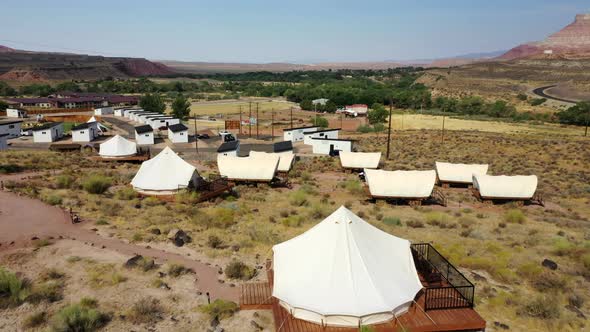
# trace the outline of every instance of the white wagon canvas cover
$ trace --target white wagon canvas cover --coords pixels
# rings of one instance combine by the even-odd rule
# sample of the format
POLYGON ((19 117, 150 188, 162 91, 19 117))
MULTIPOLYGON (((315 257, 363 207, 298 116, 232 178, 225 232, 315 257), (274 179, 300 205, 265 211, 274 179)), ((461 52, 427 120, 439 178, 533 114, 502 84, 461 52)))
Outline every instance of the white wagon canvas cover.
POLYGON ((363 168, 372 169, 377 169, 381 158, 381 152, 373 152, 375 153, 367 152, 351 152, 341 151, 339 154, 341 165, 344 168, 359 169, 365 169, 363 168))
POLYGON ((427 198, 431 196, 436 180, 436 171, 432 170, 428 171, 390 171, 365 169, 364 172, 371 196, 375 197, 388 198, 417 199, 427 198))
POLYGON ((137 147, 135 143, 124 138, 119 135, 117 135, 102 144, 100 144, 99 150, 99 155, 105 158, 113 158, 131 156, 137 154, 137 147))
POLYGON ((442 162, 436 162, 435 165, 438 177, 440 181, 445 182, 462 183, 469 184, 473 183, 473 175, 485 175, 488 170, 488 164, 458 164, 442 162))
POLYGON ((361 325, 376 324, 388 321, 406 312, 417 294, 422 288, 412 255, 409 241, 387 234, 366 222, 344 207, 340 208, 305 233, 273 247, 273 256, 274 275, 273 296, 277 298, 282 306, 296 318, 320 324, 335 326, 357 327, 361 325))
POLYGON ((221 176, 225 177, 232 180, 253 181, 257 181, 270 182, 275 176, 279 162, 279 156, 274 154, 267 154, 245 157, 239 157, 218 155, 217 159, 218 167, 221 176))
POLYGON ((135 190, 148 194, 170 194, 180 189, 188 187, 191 181, 195 180, 198 174, 195 167, 179 157, 171 148, 167 147, 153 158, 142 163, 141 167, 131 182, 135 190))
POLYGON ((531 199, 535 194, 538 182, 537 176, 533 175, 527 176, 508 176, 474 175, 473 178, 474 188, 478 190, 482 198, 513 199, 531 199))
POLYGON ((271 155, 279 156, 279 162, 278 166, 277 171, 282 172, 288 172, 290 171, 293 164, 294 158, 295 157, 294 153, 290 151, 284 152, 275 153, 271 153, 255 151, 250 151, 249 155, 254 157, 258 156, 271 155))

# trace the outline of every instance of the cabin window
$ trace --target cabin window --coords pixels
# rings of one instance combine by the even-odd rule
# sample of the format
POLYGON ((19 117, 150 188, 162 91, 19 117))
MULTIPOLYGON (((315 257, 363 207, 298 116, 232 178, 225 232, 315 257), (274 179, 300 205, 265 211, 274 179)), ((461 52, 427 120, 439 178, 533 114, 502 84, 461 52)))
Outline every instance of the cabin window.
POLYGON ((80 134, 84 134, 84 131, 80 131, 80 134))
POLYGON ((15 128, 15 125, 9 125, 10 130, 11 129, 15 128))
POLYGON ((324 133, 320 133, 320 137, 324 137, 326 135, 324 133))
POLYGON ((145 134, 145 137, 149 137, 149 134, 145 134))
POLYGON ((185 134, 181 132, 180 135, 183 136, 185 134))
POLYGON ((45 135, 47 133, 44 131, 40 134, 45 135))

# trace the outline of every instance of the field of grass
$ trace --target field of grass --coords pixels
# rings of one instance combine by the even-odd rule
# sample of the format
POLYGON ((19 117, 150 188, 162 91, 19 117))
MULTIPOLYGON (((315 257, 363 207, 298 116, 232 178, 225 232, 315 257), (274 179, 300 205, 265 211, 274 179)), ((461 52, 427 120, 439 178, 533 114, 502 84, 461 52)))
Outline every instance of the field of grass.
MULTIPOLYGON (((228 100, 226 101, 202 102, 193 102, 191 105, 191 115, 210 115, 212 116, 218 114, 239 114, 241 105, 244 118, 247 118, 249 110, 249 101, 244 101, 228 100)), ((253 99, 252 106, 252 116, 255 116, 256 106, 256 102, 259 102, 259 112, 264 112, 274 110, 278 111, 279 110, 288 109, 292 106, 297 106, 289 102, 274 101, 267 99, 253 99)), ((168 106, 167 112, 171 111, 169 104, 168 106)))

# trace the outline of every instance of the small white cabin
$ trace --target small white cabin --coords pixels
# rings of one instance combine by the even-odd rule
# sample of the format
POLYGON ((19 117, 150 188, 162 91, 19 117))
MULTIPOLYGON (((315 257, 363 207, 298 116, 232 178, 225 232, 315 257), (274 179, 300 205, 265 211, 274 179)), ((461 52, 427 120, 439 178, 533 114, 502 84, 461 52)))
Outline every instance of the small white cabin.
POLYGON ((314 154, 331 155, 337 155, 340 151, 349 152, 353 152, 353 144, 354 140, 342 139, 316 138, 311 138, 312 151, 314 154))
POLYGON ((159 115, 161 116, 148 117, 147 120, 146 124, 150 125, 154 130, 156 130, 162 127, 167 127, 167 123, 166 121, 173 118, 174 117, 163 115, 159 115))
POLYGON ((26 110, 19 109, 13 108, 7 108, 6 111, 6 116, 10 118, 25 118, 27 117, 27 113, 26 110))
POLYGON ((72 142, 90 142, 99 136, 99 126, 98 122, 88 122, 72 127, 71 131, 72 133, 72 142))
POLYGON ((304 133, 316 131, 320 128, 316 126, 308 126, 306 127, 301 127, 286 129, 283 130, 284 141, 290 141, 294 142, 303 141, 304 137, 304 133))
POLYGON ((308 145, 312 145, 312 139, 316 138, 325 139, 338 139, 338 135, 340 130, 340 128, 336 128, 334 129, 330 129, 318 130, 304 133, 304 144, 308 145))
POLYGON ((47 123, 43 125, 32 129, 33 131, 33 139, 34 143, 50 143, 58 140, 63 137, 64 133, 64 126, 62 122, 50 122, 52 123, 47 123))
POLYGON ((98 115, 101 116, 106 115, 110 115, 114 113, 114 111, 112 107, 102 107, 100 108, 95 108, 94 113, 94 115, 98 115))
POLYGON ((2 120, 4 121, 0 121, 0 135, 4 134, 8 134, 8 138, 13 138, 20 137, 21 135, 21 129, 22 121, 20 120, 2 120))
POLYGON ((188 143, 189 141, 189 136, 188 129, 185 125, 181 124, 175 124, 168 127, 168 136, 169 140, 173 143, 188 143))
POLYGON ((125 109, 119 108, 114 110, 114 116, 119 117, 123 117, 124 115, 125 109))
POLYGON ((239 152, 240 147, 240 143, 238 139, 234 141, 225 142, 219 146, 218 151, 217 149, 218 156, 230 156, 237 157, 239 152))
POLYGON ((154 143, 154 136, 153 129, 148 125, 144 125, 136 127, 135 128, 135 135, 136 143, 139 145, 153 145, 154 143))

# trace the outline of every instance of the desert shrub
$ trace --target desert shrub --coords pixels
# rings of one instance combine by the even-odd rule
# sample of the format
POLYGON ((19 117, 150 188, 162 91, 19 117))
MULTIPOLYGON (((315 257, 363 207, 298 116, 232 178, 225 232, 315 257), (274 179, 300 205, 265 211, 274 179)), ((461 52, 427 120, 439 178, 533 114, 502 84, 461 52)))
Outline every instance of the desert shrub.
POLYGON ((50 194, 46 196, 44 196, 42 197, 43 201, 50 205, 61 205, 63 200, 61 196, 54 194, 50 194))
POLYGON ((223 242, 218 236, 214 235, 211 235, 208 237, 207 244, 210 248, 216 249, 221 247, 223 243, 223 242))
POLYGON ((200 306, 199 309, 202 313, 207 314, 211 319, 216 317, 221 320, 222 319, 231 317, 236 312, 239 310, 239 306, 234 302, 218 299, 209 304, 200 306))
POLYGON ((176 202, 182 204, 195 204, 199 199, 199 195, 196 191, 181 190, 176 194, 175 199, 176 202))
POLYGON ((45 270, 44 270, 40 273, 39 278, 39 280, 44 281, 57 280, 61 279, 65 277, 64 273, 54 268, 50 268, 45 270))
POLYGON ((168 266, 168 270, 167 271, 170 276, 175 278, 180 276, 191 272, 191 270, 180 264, 177 264, 173 263, 168 266))
POLYGON ((586 254, 585 254, 580 257, 581 262, 585 270, 586 275, 587 274, 590 274, 590 253, 586 254))
POLYGON ((256 273, 255 269, 254 269, 239 261, 235 260, 226 265, 224 272, 227 277, 232 279, 249 280, 254 277, 256 273))
POLYGON ((110 316, 97 310, 98 309, 89 308, 79 304, 72 304, 65 307, 55 314, 52 320, 52 330, 56 332, 90 332, 98 330, 107 324, 110 320, 110 316))
POLYGON ((62 281, 51 280, 47 282, 34 285, 31 290, 30 294, 27 298, 27 301, 33 303, 47 302, 50 303, 54 302, 59 301, 63 298, 63 290, 64 286, 62 281))
POLYGON ((24 302, 28 297, 30 292, 29 290, 30 286, 27 280, 21 279, 15 274, 0 267, 0 309, 17 306, 24 302))
POLYGON ((407 226, 413 228, 422 228, 424 227, 424 223, 418 220, 412 219, 411 219, 406 222, 406 224, 407 226))
POLYGON ((296 206, 304 206, 309 204, 309 202, 307 198, 307 194, 302 190, 298 190, 290 194, 290 201, 291 205, 296 206))
POLYGON ((113 286, 126 281, 128 279, 118 272, 113 264, 92 264, 85 269, 88 275, 90 285, 95 288, 100 288, 106 286, 113 286))
POLYGON ((534 279, 533 286, 538 290, 542 292, 557 291, 564 291, 567 287, 567 280, 556 273, 547 271, 542 273, 538 278, 534 279))
POLYGON ((75 182, 75 178, 73 176, 64 174, 56 177, 55 183, 58 189, 59 188, 64 189, 71 188, 75 182))
POLYGON ((383 223, 387 225, 394 226, 400 226, 401 224, 401 219, 398 217, 386 217, 384 218, 383 219, 383 223))
POLYGON ((574 243, 571 242, 565 238, 557 238, 554 240, 553 247, 553 252, 558 255, 561 256, 569 255, 576 251, 576 247, 574 243))
POLYGON ((132 237, 132 241, 135 242, 141 242, 143 239, 143 235, 140 233, 134 233, 132 237))
POLYGON ((112 179, 108 177, 102 175, 96 174, 92 174, 83 179, 82 184, 83 189, 89 193, 94 194, 101 194, 105 192, 110 187, 112 183, 112 179))
POLYGON ((156 197, 148 197, 142 200, 142 206, 152 207, 164 204, 164 202, 156 197))
POLYGON ((517 274, 526 278, 530 280, 534 280, 543 272, 543 268, 537 263, 531 262, 530 263, 526 263, 522 265, 517 268, 517 274))
POLYGON ((373 131, 373 128, 371 126, 367 125, 360 125, 357 127, 357 131, 361 133, 368 133, 373 131))
POLYGON ((477 222, 472 217, 466 216, 462 216, 464 217, 459 218, 459 224, 464 228, 468 228, 475 224, 477 222))
POLYGON ((312 219, 321 219, 327 216, 328 214, 328 212, 322 205, 318 204, 314 204, 309 212, 309 217, 312 219))
POLYGON ((140 300, 133 305, 129 311, 127 317, 132 324, 140 324, 155 323, 162 319, 162 314, 164 313, 164 309, 159 300, 151 297, 147 297, 140 300))
POLYGON ((281 220, 281 224, 285 226, 292 227, 298 227, 302 225, 304 220, 305 219, 301 216, 297 215, 292 215, 288 217, 281 220))
POLYGON ((221 207, 214 209, 212 217, 210 221, 214 227, 222 228, 226 228, 234 224, 235 220, 235 210, 230 208, 221 207))
POLYGON ((87 308, 97 308, 98 306, 98 302, 96 299, 87 297, 83 297, 80 301, 80 305, 87 308))
POLYGON ((443 228, 452 228, 454 224, 451 223, 451 219, 450 216, 445 213, 437 212, 429 212, 426 216, 426 222, 430 225, 437 226, 443 228))
POLYGON ((355 195, 360 195, 364 193, 364 191, 361 182, 357 179, 350 179, 345 181, 345 186, 346 190, 355 195))
POLYGON ((115 193, 115 198, 119 200, 130 200, 134 199, 138 196, 136 191, 133 188, 129 187, 125 187, 120 189, 115 193))
POLYGON ((504 220, 508 223, 514 223, 523 224, 526 220, 526 218, 524 214, 521 210, 517 209, 511 209, 507 211, 506 211, 504 215, 504 220))
POLYGON ((47 316, 46 312, 42 311, 39 312, 31 314, 24 319, 23 322, 23 327, 27 329, 29 329, 39 327, 46 323, 47 317, 47 316))
POLYGON ((526 303, 523 306, 518 312, 519 314, 537 318, 546 319, 556 319, 560 317, 561 313, 561 308, 559 304, 559 301, 555 301, 555 299, 544 296, 538 296, 531 299, 526 303))
POLYGON ((95 225, 106 225, 110 224, 108 222, 105 218, 101 217, 95 222, 95 225))

